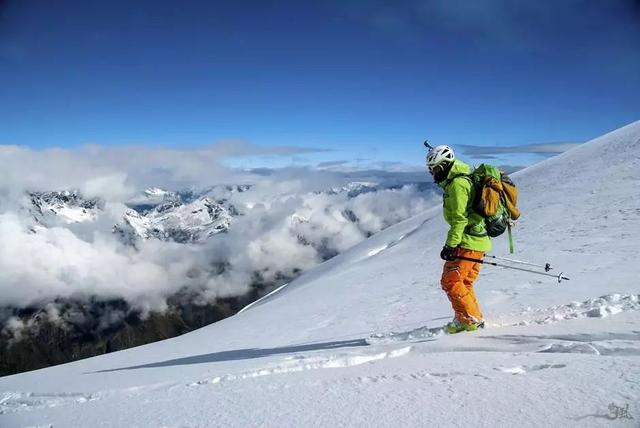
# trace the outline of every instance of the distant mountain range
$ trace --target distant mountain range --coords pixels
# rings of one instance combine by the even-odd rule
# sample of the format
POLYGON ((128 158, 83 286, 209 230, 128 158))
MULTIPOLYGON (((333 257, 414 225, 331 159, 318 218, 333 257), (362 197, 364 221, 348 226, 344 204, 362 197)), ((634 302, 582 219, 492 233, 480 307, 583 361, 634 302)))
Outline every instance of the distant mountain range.
MULTIPOLYGON (((237 217, 243 215, 248 207, 234 205, 231 201, 234 195, 252 190, 252 185, 219 185, 201 190, 191 190, 173 191, 154 187, 145 189, 127 203, 128 208, 124 214, 121 222, 113 225, 113 232, 121 238, 123 242, 133 245, 139 239, 155 239, 180 243, 188 243, 201 242, 217 234, 227 232, 237 217)), ((37 233, 38 227, 48 227, 95 221, 104 209, 104 201, 99 198, 85 198, 76 190, 47 192, 29 192, 30 206, 26 207, 34 221, 33 231, 37 233)), ((384 185, 368 182, 351 182, 339 187, 334 187, 318 192, 333 195, 344 193, 350 199, 366 193, 401 188, 404 184, 384 185)), ((433 183, 415 183, 422 192, 433 188, 433 183)), ((351 212, 345 212, 345 218, 353 223, 359 221, 351 212)))

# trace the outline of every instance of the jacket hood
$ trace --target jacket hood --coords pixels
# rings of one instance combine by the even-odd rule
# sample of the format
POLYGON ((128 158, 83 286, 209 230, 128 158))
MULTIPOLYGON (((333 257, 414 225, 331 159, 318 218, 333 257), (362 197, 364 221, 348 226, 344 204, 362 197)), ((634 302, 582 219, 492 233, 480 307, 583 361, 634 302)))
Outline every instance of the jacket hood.
POLYGON ((447 178, 449 179, 455 175, 460 174, 470 174, 471 170, 470 166, 463 162, 459 160, 455 160, 452 166, 447 178))
POLYGON ((462 174, 471 174, 471 170, 470 166, 463 162, 459 160, 455 160, 448 174, 446 179, 439 183, 438 183, 441 187, 445 187, 450 181, 454 176, 462 174))

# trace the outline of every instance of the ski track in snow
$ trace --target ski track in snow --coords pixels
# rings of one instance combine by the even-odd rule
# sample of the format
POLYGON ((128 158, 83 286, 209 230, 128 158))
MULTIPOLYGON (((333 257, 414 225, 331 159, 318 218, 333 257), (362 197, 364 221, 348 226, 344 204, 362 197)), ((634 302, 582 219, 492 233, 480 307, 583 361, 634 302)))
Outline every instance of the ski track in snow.
MULTIPOLYGON (((518 322, 509 321, 503 322, 487 322, 487 326, 492 329, 511 326, 525 326, 533 324, 544 325, 566 320, 582 318, 602 318, 628 311, 640 310, 640 295, 633 294, 625 295, 615 293, 587 300, 582 302, 573 302, 569 304, 552 306, 539 309, 529 309, 525 311, 508 315, 506 319, 520 319, 518 322)), ((444 327, 431 328, 426 326, 422 326, 406 331, 379 332, 371 335, 365 340, 371 345, 397 342, 433 340, 444 335, 444 327)))
POLYGON ((444 327, 439 327, 431 328, 424 326, 422 326, 408 331, 404 331, 384 333, 375 333, 370 336, 366 340, 369 345, 373 345, 397 342, 398 341, 417 341, 430 340, 434 339, 438 336, 444 335, 444 327))
POLYGON ((385 359, 399 357, 408 354, 412 349, 411 345, 386 352, 371 354, 341 354, 328 356, 314 357, 307 357, 303 355, 287 357, 284 362, 275 366, 247 372, 239 374, 231 374, 215 377, 209 380, 200 381, 190 384, 190 386, 196 386, 206 384, 216 384, 225 382, 279 374, 292 373, 319 369, 351 367, 385 359))
MULTIPOLYGON (((408 345, 381 352, 370 352, 386 345, 405 342, 418 343, 447 337, 442 327, 430 328, 425 326, 402 332, 376 333, 365 340, 370 344, 369 352, 349 351, 336 354, 318 355, 293 354, 285 357, 280 361, 251 371, 225 374, 183 385, 189 387, 221 384, 266 376, 290 374, 314 370, 351 367, 404 356, 412 352, 414 346, 408 345)), ((530 352, 542 354, 587 354, 601 356, 640 356, 640 330, 625 334, 616 333, 549 335, 522 335, 512 334, 485 337, 522 345, 540 344, 538 349, 530 352)), ((628 311, 640 310, 640 295, 611 294, 583 301, 537 309, 529 309, 518 314, 510 314, 509 317, 534 318, 518 322, 490 323, 488 329, 493 330, 502 327, 519 327, 535 324, 542 325, 580 318, 602 318, 628 311)), ((181 387, 174 384, 145 385, 123 389, 90 393, 63 393, 49 394, 26 392, 4 392, 0 397, 0 415, 49 408, 87 403, 115 395, 135 396, 148 391, 181 387)), ((478 373, 446 372, 432 372, 428 370, 420 370, 413 373, 398 375, 361 376, 351 380, 360 383, 373 383, 389 381, 400 381, 433 378, 446 378, 464 375, 486 377, 478 373)), ((514 375, 521 375, 542 370, 564 368, 567 364, 542 364, 538 365, 520 365, 512 367, 493 367, 494 371, 514 375)), ((478 349, 470 348, 466 351, 473 351, 478 349)))
POLYGON ((515 315, 523 320, 513 324, 493 324, 490 326, 502 326, 507 325, 520 326, 524 326, 532 324, 548 324, 564 320, 583 318, 602 318, 627 311, 640 310, 640 295, 636 294, 624 295, 615 293, 588 300, 581 302, 573 302, 569 304, 553 306, 541 309, 530 309, 515 315))
POLYGON ((123 396, 134 397, 150 391, 168 389, 173 386, 167 382, 162 384, 137 386, 116 390, 109 390, 90 393, 72 392, 48 393, 18 392, 3 392, 0 396, 0 415, 58 407, 72 405, 83 404, 100 400, 112 396, 123 396))
MULTIPOLYGON (((373 353, 345 353, 323 356, 292 355, 284 358, 282 362, 259 369, 237 374, 227 374, 187 384, 188 387, 200 386, 210 384, 219 384, 228 382, 273 375, 287 374, 312 370, 352 367, 385 359, 401 357, 411 352, 412 346, 404 346, 390 351, 373 353)), ((172 389, 180 386, 172 384, 164 384, 160 385, 131 387, 121 390, 98 392, 88 394, 82 393, 67 393, 45 394, 26 392, 4 392, 0 398, 0 415, 85 403, 102 399, 116 395, 123 395, 136 396, 142 393, 158 389, 172 389)))
POLYGON ((566 367, 566 364, 540 364, 542 365, 524 366, 517 366, 509 368, 505 367, 498 367, 494 369, 496 370, 505 373, 516 375, 523 374, 530 372, 542 370, 552 368, 562 368, 566 367))
POLYGON ((0 399, 0 415, 44 408, 48 408, 57 407, 70 404, 79 404, 99 399, 99 394, 67 393, 46 394, 42 394, 27 392, 5 392, 0 399))

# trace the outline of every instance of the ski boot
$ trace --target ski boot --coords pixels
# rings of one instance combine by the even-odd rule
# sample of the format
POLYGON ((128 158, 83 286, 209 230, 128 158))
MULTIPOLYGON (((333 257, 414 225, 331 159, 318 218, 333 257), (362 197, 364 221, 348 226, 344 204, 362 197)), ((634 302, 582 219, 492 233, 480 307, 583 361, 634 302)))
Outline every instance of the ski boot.
POLYGON ((449 334, 454 334, 459 333, 465 331, 475 331, 484 328, 485 324, 483 320, 479 322, 465 323, 458 320, 454 318, 454 320, 449 323, 445 326, 445 332, 449 334))

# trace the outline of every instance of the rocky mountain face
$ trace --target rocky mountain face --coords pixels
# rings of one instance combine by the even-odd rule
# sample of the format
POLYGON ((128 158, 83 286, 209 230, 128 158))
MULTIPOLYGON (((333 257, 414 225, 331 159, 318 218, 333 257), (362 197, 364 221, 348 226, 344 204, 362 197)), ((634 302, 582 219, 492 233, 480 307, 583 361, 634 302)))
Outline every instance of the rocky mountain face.
MULTIPOLYGON (((130 204, 130 208, 124 214, 122 223, 115 225, 113 231, 126 242, 133 243, 138 239, 156 239, 181 243, 187 243, 198 242, 209 238, 216 234, 226 232, 230 227, 234 217, 239 215, 238 210, 225 197, 217 199, 210 195, 210 191, 206 191, 199 194, 191 192, 169 192, 158 189, 149 189, 145 191, 148 199, 140 199, 130 204)), ((239 186, 228 186, 225 190, 229 193, 246 191, 249 187, 239 186)))
POLYGON ((36 224, 47 227, 56 224, 65 224, 95 220, 103 208, 103 203, 99 198, 86 199, 81 196, 78 191, 56 191, 52 192, 33 192, 29 193, 29 197, 30 205, 26 208, 34 220, 36 224))
MULTIPOLYGON (((237 186, 218 186, 200 191, 191 190, 176 192, 153 188, 147 189, 127 204, 129 208, 124 214, 121 222, 114 225, 113 232, 122 238, 124 242, 132 244, 138 239, 156 239, 181 243, 190 243, 205 240, 216 234, 226 232, 232 223, 234 217, 240 214, 228 198, 234 193, 248 191, 250 186, 237 186)), ((104 209, 104 201, 98 198, 85 198, 76 190, 51 192, 32 192, 28 194, 28 204, 25 208, 33 219, 35 228, 95 221, 104 209)))

